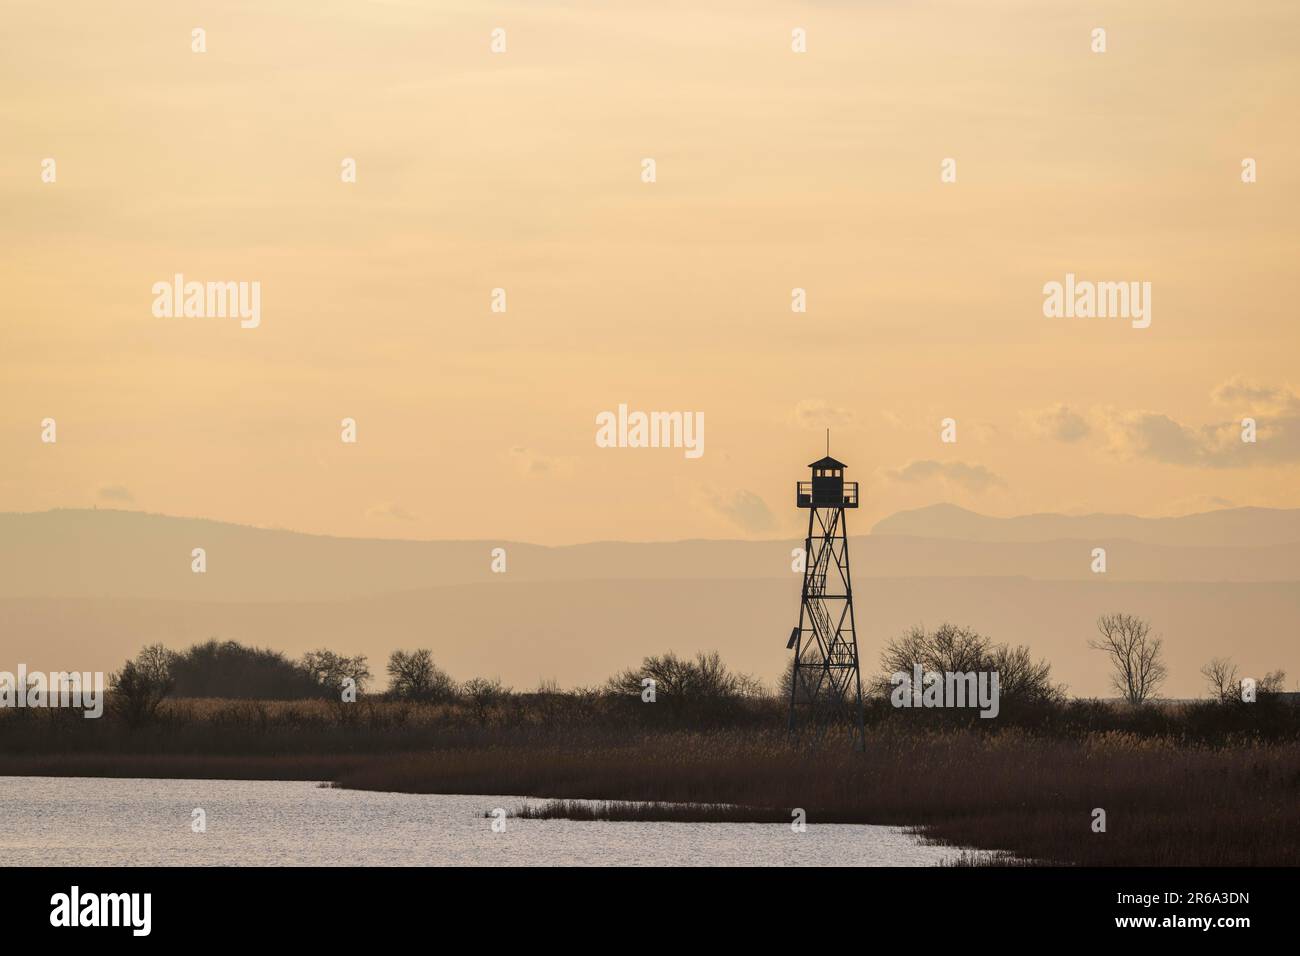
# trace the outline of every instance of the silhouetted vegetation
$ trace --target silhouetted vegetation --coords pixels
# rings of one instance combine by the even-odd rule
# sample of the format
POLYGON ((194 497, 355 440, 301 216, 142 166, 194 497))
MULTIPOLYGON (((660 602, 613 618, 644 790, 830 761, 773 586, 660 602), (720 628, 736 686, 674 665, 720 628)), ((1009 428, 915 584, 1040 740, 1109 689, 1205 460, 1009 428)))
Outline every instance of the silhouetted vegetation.
POLYGON ((881 673, 872 686, 875 693, 887 697, 893 685, 892 678, 897 673, 911 675, 914 665, 919 664, 923 670, 941 673, 998 672, 1002 705, 1023 708, 1059 704, 1065 700, 1065 688, 1052 683, 1049 664, 1045 661, 1034 662, 1029 649, 1024 646, 1011 647, 1005 644, 998 645, 971 629, 944 623, 930 633, 916 626, 902 636, 888 642, 881 655, 881 673))
POLYGON ((1212 699, 1224 706, 1245 706, 1260 703, 1271 704, 1276 703, 1276 698, 1285 691, 1285 671, 1278 669, 1267 673, 1253 684, 1252 693, 1248 694, 1246 681, 1239 679, 1237 666, 1228 658, 1216 657, 1202 667, 1201 672, 1206 681, 1212 699))
POLYGON ((360 695, 364 692, 372 675, 369 670, 366 656, 346 657, 324 649, 309 652, 302 657, 301 665, 323 696, 337 700, 343 700, 349 695, 360 695))
POLYGON ((165 697, 272 700, 341 699, 350 679, 357 694, 363 693, 370 676, 365 656, 347 658, 324 649, 307 653, 300 661, 290 661, 281 651, 248 647, 235 642, 210 640, 179 652, 171 651, 158 644, 147 647, 110 677, 112 707, 134 728, 155 720, 165 697))
MULTIPOLYGON (((0 712, 0 735, 20 749, 31 732, 47 725, 93 749, 123 733, 135 734, 138 747, 165 747, 168 740, 184 740, 198 748, 233 753, 246 746, 258 752, 266 739, 282 747, 320 750, 364 737, 377 752, 436 744, 444 731, 543 729, 568 735, 587 727, 603 738, 642 733, 730 728, 779 731, 786 721, 788 678, 772 693, 753 677, 731 671, 716 652, 684 658, 670 651, 614 675, 601 687, 563 690, 552 683, 531 691, 513 691, 496 679, 477 677, 458 683, 436 664, 429 650, 395 651, 386 666, 391 685, 383 695, 366 693, 370 673, 366 661, 319 649, 294 662, 278 652, 211 640, 178 653, 151 645, 112 676, 104 720, 77 722, 29 711, 0 712), (356 683, 356 702, 347 701, 348 680, 356 683), (150 740, 144 729, 156 723, 158 732, 150 740)), ((1035 661, 1028 648, 1000 645, 970 629, 943 623, 931 632, 915 627, 884 646, 877 678, 865 682, 867 725, 896 724, 928 731, 969 727, 992 735, 1009 727, 1057 737, 1120 733, 1226 745, 1243 740, 1295 740, 1297 709, 1282 699, 1284 673, 1275 670, 1257 682, 1257 700, 1245 704, 1237 688, 1236 667, 1220 658, 1203 668, 1211 693, 1210 700, 1145 706, 1127 702, 1067 699, 1045 661, 1035 661), (999 671, 1002 707, 996 720, 981 719, 976 708, 895 709, 889 702, 890 674, 910 671, 914 662, 927 671, 999 671)))
POLYGON ((104 718, 90 721, 72 710, 0 710, 0 746, 7 773, 333 780, 342 786, 415 792, 518 793, 565 802, 531 808, 528 814, 608 819, 789 821, 791 808, 806 809, 809 822, 864 822, 920 826, 933 839, 1059 863, 1297 863, 1300 784, 1300 708, 1285 694, 1280 670, 1258 680, 1256 701, 1244 702, 1232 662, 1218 658, 1203 669, 1212 695, 1196 702, 1153 701, 1151 690, 1116 701, 1069 699, 1027 648, 1002 646, 970 629, 944 624, 931 632, 914 628, 886 645, 866 701, 867 753, 851 754, 831 740, 817 751, 797 750, 785 734, 788 697, 726 667, 717 654, 650 656, 596 688, 512 690, 496 679, 472 678, 458 684, 425 650, 397 651, 388 659, 388 692, 367 694, 367 661, 318 650, 295 662, 278 653, 214 640, 177 653, 149 646, 113 675, 104 718), (997 719, 981 719, 974 708, 895 708, 884 680, 916 663, 935 671, 1000 671, 1003 705, 997 719), (1090 831, 1088 813, 1094 806, 1122 807, 1105 835, 1090 831), (345 703, 350 680, 359 696, 345 703))
POLYGON ((432 652, 426 648, 408 652, 399 649, 391 653, 387 668, 390 695, 402 700, 440 702, 452 699, 460 692, 455 681, 434 663, 432 652))
POLYGON ((499 703, 506 698, 510 692, 497 679, 473 678, 465 683, 461 689, 463 698, 480 725, 487 725, 499 703))
POLYGON ((683 802, 597 801, 555 800, 539 804, 525 804, 515 809, 510 815, 520 819, 560 819, 594 821, 599 820, 627 822, 648 821, 696 822, 735 822, 790 823, 792 813, 780 808, 746 807, 731 805, 683 802))
POLYGON ((676 723, 687 720, 710 725, 744 713, 748 702, 768 697, 762 683, 751 676, 730 671, 717 652, 697 654, 694 659, 683 659, 670 651, 664 655, 646 657, 639 668, 628 669, 610 678, 606 686, 607 693, 618 699, 643 704, 653 703, 664 708, 669 719, 676 723))
POLYGON ((139 727, 154 719, 164 700, 173 689, 174 683, 170 666, 173 655, 158 643, 142 649, 134 659, 126 662, 121 670, 109 676, 115 709, 131 728, 139 727))
POLYGON ((599 749, 558 744, 446 750, 376 759, 340 776, 339 787, 423 793, 524 793, 558 801, 522 809, 522 816, 622 820, 790 822, 792 809, 804 809, 808 824, 867 823, 913 827, 935 842, 1002 852, 1001 859, 1100 865, 1295 865, 1300 862, 1300 817, 1294 810, 1300 771, 1300 748, 1296 744, 1208 747, 1119 733, 1060 740, 1008 729, 993 735, 967 730, 930 732, 890 723, 869 729, 865 754, 838 747, 809 752, 793 751, 782 734, 664 734, 599 749), (1108 808, 1107 832, 1093 832, 1091 810, 1108 808))
POLYGON ((1151 634, 1150 623, 1133 615, 1114 613, 1101 616, 1096 623, 1100 637, 1089 641, 1089 647, 1106 653, 1112 668, 1112 685, 1129 704, 1139 706, 1156 697, 1160 686, 1168 674, 1162 659, 1162 639, 1151 634))
POLYGON ((321 696, 322 689, 307 669, 300 663, 289 660, 282 652, 245 646, 233 641, 210 640, 170 656, 169 666, 175 696, 196 698, 269 699, 294 700, 321 696))

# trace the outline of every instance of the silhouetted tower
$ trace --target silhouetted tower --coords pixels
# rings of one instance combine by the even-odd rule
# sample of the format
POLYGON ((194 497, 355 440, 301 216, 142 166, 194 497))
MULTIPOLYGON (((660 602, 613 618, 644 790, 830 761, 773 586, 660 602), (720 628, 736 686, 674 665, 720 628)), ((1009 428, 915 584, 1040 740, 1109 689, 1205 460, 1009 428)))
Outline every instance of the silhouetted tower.
POLYGON ((854 617, 845 513, 858 507, 857 482, 844 482, 844 464, 828 456, 811 464, 811 481, 797 482, 796 506, 810 511, 805 547, 806 557, 799 624, 792 630, 787 647, 795 652, 791 685, 789 724, 791 734, 807 742, 818 743, 830 732, 847 732, 854 750, 864 748, 863 706, 854 617))

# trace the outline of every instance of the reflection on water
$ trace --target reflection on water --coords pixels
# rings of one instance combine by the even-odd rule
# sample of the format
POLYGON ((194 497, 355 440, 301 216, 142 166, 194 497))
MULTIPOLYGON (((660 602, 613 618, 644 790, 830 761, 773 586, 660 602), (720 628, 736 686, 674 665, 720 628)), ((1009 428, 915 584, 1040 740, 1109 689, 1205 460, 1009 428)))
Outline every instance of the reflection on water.
POLYGON ((26 777, 0 777, 0 860, 5 865, 646 865, 933 865, 958 857, 959 850, 924 845, 898 828, 860 825, 819 825, 810 820, 806 832, 793 833, 788 825, 614 822, 507 819, 505 832, 494 833, 484 813, 500 806, 511 811, 526 801, 521 797, 392 794, 322 788, 310 782, 26 777), (205 811, 207 831, 195 834, 190 826, 195 808, 205 811))

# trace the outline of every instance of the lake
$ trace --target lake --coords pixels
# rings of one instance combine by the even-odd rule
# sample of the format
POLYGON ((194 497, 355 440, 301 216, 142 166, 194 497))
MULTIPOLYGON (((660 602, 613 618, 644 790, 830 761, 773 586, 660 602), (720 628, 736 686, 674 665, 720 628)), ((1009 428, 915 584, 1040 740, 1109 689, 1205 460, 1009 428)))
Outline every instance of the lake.
POLYGON ((810 820, 805 832, 794 833, 787 824, 661 823, 507 819, 505 832, 496 833, 483 814, 499 807, 511 811, 528 801, 521 796, 413 795, 323 788, 311 782, 57 777, 0 777, 0 862, 7 866, 398 865, 813 865, 926 866, 956 859, 960 850, 926 845, 900 828, 862 825, 819 825, 810 820), (192 831, 195 808, 206 814, 206 833, 192 831))

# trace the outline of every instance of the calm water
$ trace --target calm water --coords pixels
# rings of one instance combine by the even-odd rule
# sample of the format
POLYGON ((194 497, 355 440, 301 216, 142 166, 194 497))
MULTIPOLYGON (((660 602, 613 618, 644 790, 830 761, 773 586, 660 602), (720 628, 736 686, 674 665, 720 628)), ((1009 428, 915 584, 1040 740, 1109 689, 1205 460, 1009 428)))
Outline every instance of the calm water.
POLYGON ((310 782, 0 777, 0 862, 4 865, 555 865, 580 864, 729 865, 934 865, 957 856, 958 850, 924 845, 898 828, 860 825, 809 825, 803 834, 783 824, 625 823, 507 819, 504 833, 494 833, 484 813, 500 806, 510 811, 527 801, 521 797, 393 794, 321 788, 310 782), (207 833, 191 832, 193 809, 206 811, 207 833))

